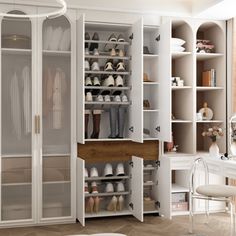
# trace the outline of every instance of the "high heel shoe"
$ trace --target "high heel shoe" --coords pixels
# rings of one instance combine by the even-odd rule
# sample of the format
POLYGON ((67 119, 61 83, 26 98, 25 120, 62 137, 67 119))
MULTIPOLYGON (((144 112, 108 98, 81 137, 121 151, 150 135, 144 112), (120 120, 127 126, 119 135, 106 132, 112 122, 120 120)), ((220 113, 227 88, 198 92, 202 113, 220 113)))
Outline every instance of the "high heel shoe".
POLYGON ((108 205, 107 210, 110 211, 114 211, 114 213, 117 209, 117 204, 118 200, 116 196, 113 196, 109 204, 108 205))
POLYGON ((89 213, 93 213, 94 205, 94 199, 91 197, 90 196, 87 200, 86 205, 86 212, 89 213))
POLYGON ((117 209, 118 211, 122 211, 124 206, 124 198, 122 195, 118 197, 117 209))
POLYGON ((97 197, 95 197, 94 200, 94 212, 97 213, 99 212, 101 198, 97 197))

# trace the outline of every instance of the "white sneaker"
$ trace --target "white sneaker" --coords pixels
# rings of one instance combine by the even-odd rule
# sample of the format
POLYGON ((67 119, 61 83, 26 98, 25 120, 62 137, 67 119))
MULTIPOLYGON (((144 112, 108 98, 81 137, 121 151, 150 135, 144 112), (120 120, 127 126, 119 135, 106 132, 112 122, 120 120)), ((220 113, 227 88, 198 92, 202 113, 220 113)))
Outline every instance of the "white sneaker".
POLYGON ((111 75, 109 75, 103 82, 103 86, 108 87, 113 87, 115 85, 115 81, 113 76, 111 75))
POLYGON ((96 86, 100 86, 101 84, 100 83, 100 79, 99 81, 98 77, 94 77, 93 80, 93 85, 96 86))
POLYGON ((124 57, 125 55, 124 51, 121 49, 119 49, 118 56, 120 57, 124 57))
POLYGON ((121 102, 121 99, 119 95, 116 95, 113 100, 115 101, 113 102, 121 102))
POLYGON ((87 102, 92 102, 93 101, 92 94, 91 92, 87 92, 86 94, 86 98, 85 98, 87 102))
POLYGON ((91 68, 92 71, 99 71, 100 70, 100 66, 99 66, 98 62, 93 62, 91 68))
POLYGON ((95 56, 99 56, 99 52, 97 48, 95 48, 93 52, 94 57, 95 56))
POLYGON ((123 95, 121 99, 123 103, 124 102, 128 102, 128 99, 126 95, 123 95))
POLYGON ((101 95, 99 95, 96 97, 96 101, 99 102, 103 102, 104 100, 103 101, 103 96, 101 95))
POLYGON ((123 163, 119 163, 116 168, 116 176, 124 176, 125 174, 124 170, 124 166, 123 163))
POLYGON ((86 77, 85 84, 85 86, 92 86, 92 81, 90 77, 88 77, 90 76, 86 77))
POLYGON ((114 192, 114 187, 112 183, 108 182, 106 185, 105 192, 108 193, 114 192))
POLYGON ((97 168, 93 167, 92 167, 90 171, 90 177, 98 177, 98 172, 97 168))
POLYGON ((92 190, 93 195, 94 193, 98 193, 97 184, 96 182, 92 182, 91 184, 92 190))
POLYGON ((89 50, 89 48, 85 48, 85 55, 90 55, 89 50))
POLYGON ((104 171, 104 176, 106 177, 113 176, 113 169, 111 164, 109 163, 108 162, 105 166, 104 171))
POLYGON ((125 67, 123 62, 119 62, 116 67, 116 71, 120 72, 124 72, 125 71, 125 67))
POLYGON ((113 47, 110 52, 110 56, 116 56, 116 51, 113 47))
POLYGON ((104 101, 107 102, 111 102, 110 96, 109 95, 105 95, 104 97, 104 101))
POLYGON ((105 71, 114 71, 113 64, 111 62, 107 62, 105 65, 105 71))
POLYGON ((117 187, 116 191, 119 192, 124 192, 125 190, 124 183, 123 182, 119 182, 117 183, 117 187))
POLYGON ((90 61, 86 60, 85 59, 84 66, 85 71, 91 70, 90 69, 90 67, 89 62, 90 61))
POLYGON ((123 78, 119 75, 118 75, 115 80, 115 86, 118 87, 123 87, 124 83, 123 85, 123 78))

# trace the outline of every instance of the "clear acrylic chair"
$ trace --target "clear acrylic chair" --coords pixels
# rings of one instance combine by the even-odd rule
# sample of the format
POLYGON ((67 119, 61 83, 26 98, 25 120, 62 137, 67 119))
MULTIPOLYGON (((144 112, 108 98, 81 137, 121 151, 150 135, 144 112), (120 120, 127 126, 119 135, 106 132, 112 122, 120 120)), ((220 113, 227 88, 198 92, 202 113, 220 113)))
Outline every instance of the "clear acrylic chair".
POLYGON ((194 199, 200 199, 205 200, 205 212, 207 220, 206 224, 207 222, 208 224, 209 216, 209 200, 214 201, 222 201, 227 203, 230 208, 230 212, 231 218, 230 216, 231 230, 231 236, 235 236, 235 206, 233 200, 232 202, 232 197, 236 197, 236 187, 225 185, 210 185, 209 182, 209 171, 208 166, 206 162, 203 158, 197 158, 194 162, 190 172, 189 193, 189 233, 193 233, 194 220, 193 215, 194 217, 194 209, 193 202, 194 204, 194 199), (197 168, 200 164, 204 167, 198 170, 203 170, 203 171, 205 175, 205 185, 195 186, 195 181, 197 168))

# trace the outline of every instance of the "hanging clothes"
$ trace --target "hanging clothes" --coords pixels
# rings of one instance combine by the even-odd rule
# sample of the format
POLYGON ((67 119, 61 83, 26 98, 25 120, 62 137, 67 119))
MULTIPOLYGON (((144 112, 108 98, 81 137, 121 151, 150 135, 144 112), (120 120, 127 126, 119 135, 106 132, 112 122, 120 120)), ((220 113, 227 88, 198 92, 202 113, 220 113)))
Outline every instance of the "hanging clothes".
POLYGON ((63 103, 63 99, 62 97, 66 90, 67 84, 66 86, 66 82, 65 73, 60 69, 62 68, 57 68, 56 71, 56 73, 53 85, 53 125, 53 129, 61 129, 62 127, 62 113, 64 108, 63 103))
POLYGON ((14 131, 16 134, 17 139, 19 140, 21 139, 22 131, 21 110, 19 86, 19 82, 16 74, 15 72, 11 80, 10 87, 10 93, 11 111, 13 127, 14 131))
POLYGON ((23 107, 24 125, 24 133, 26 134, 30 133, 32 129, 32 125, 31 108, 31 89, 30 82, 31 84, 30 74, 30 70, 29 66, 25 66, 22 71, 22 75, 23 93, 23 107))

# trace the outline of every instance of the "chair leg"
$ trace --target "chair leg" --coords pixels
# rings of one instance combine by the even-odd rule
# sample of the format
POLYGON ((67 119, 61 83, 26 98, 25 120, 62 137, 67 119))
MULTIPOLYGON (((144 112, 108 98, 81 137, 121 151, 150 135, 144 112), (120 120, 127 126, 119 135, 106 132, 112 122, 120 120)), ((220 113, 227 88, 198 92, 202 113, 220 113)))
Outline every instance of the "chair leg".
POLYGON ((235 232, 235 205, 231 202, 229 203, 230 207, 230 216, 231 214, 230 218, 231 230, 231 236, 235 236, 236 235, 235 232))
POLYGON ((191 233, 192 235, 193 231, 193 218, 194 214, 193 207, 193 199, 192 194, 190 191, 189 198, 189 233, 191 233))
POLYGON ((209 222, 209 200, 205 200, 205 210, 206 220, 206 224, 210 223, 209 222))

